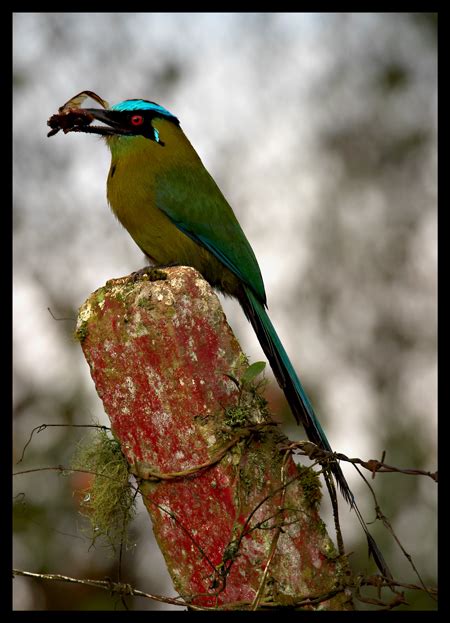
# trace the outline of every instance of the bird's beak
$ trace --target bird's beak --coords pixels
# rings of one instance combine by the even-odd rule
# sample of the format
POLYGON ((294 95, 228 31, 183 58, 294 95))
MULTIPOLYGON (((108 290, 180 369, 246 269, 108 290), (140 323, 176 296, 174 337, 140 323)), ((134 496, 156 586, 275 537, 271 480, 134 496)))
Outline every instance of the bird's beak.
POLYGON ((47 136, 52 136, 62 129, 64 133, 73 132, 93 133, 105 136, 126 135, 132 135, 131 131, 123 126, 123 118, 120 112, 107 109, 91 109, 75 107, 62 107, 57 114, 53 115, 47 122, 51 129, 47 136), (95 119, 107 125, 101 126, 91 125, 95 119))
POLYGON ((103 126, 81 126, 79 131, 87 131, 92 133, 96 133, 104 135, 130 135, 132 134, 128 129, 123 127, 123 121, 122 114, 118 111, 99 109, 84 109, 87 114, 92 116, 96 120, 106 124, 107 127, 103 126))

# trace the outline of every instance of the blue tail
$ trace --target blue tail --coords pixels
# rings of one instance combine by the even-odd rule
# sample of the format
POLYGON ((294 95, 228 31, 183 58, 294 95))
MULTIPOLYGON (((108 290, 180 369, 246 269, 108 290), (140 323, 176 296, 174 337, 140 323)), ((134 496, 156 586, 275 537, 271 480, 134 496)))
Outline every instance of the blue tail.
MULTIPOLYGON (((268 359, 275 376, 284 393, 295 418, 297 422, 302 424, 309 439, 319 447, 330 452, 331 447, 302 385, 267 313, 264 306, 250 289, 244 286, 244 295, 240 300, 242 306, 255 331, 264 352, 268 359)), ((349 504, 353 505, 354 499, 338 462, 331 462, 330 467, 338 483, 344 497, 349 504)))
MULTIPOLYGON (((244 285, 239 299, 245 313, 253 327, 263 350, 268 359, 275 376, 284 393, 297 422, 302 424, 309 439, 319 447, 330 452, 331 447, 302 385, 276 332, 263 305, 249 287, 244 285)), ((337 461, 330 462, 330 468, 344 497, 354 510, 366 534, 369 550, 382 574, 389 578, 393 577, 375 541, 369 532, 344 475, 337 461)))

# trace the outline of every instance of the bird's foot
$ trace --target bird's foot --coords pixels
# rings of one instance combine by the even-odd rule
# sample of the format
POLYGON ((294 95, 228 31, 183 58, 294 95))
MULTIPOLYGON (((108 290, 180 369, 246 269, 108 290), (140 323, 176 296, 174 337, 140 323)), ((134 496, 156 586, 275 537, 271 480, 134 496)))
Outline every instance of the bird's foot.
POLYGON ((159 267, 150 266, 146 266, 136 271, 131 273, 130 280, 134 282, 141 280, 156 281, 163 280, 167 280, 167 274, 159 267))

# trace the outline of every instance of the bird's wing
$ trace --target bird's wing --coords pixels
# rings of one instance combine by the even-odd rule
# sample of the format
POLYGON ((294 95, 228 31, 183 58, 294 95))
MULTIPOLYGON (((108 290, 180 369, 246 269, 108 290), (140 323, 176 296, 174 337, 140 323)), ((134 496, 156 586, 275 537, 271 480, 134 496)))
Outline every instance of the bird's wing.
POLYGON ((264 305, 266 298, 262 276, 254 253, 240 225, 227 201, 209 173, 202 167, 193 167, 173 168, 159 175, 156 185, 156 204, 182 232, 206 248, 214 255, 243 282, 253 290, 264 305))

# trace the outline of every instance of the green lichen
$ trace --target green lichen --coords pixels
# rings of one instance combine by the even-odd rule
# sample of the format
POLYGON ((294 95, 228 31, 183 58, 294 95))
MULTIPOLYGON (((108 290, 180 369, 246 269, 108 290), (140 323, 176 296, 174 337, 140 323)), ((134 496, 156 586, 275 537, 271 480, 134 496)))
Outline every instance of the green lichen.
POLYGON ((77 327, 73 335, 74 335, 74 339, 75 339, 81 343, 83 343, 86 338, 87 337, 89 332, 88 329, 88 322, 84 320, 80 322, 80 323, 77 327))
POLYGON ((88 488, 82 492, 84 497, 80 510, 81 514, 89 518, 91 526, 91 538, 94 543, 98 538, 105 540, 114 550, 117 543, 126 541, 127 528, 135 514, 135 496, 129 482, 129 467, 118 442, 110 433, 103 429, 99 429, 94 435, 79 445, 72 460, 72 469, 92 472, 93 478, 88 488))
POLYGON ((266 385, 266 380, 263 378, 258 378, 266 366, 264 362, 256 362, 249 366, 247 358, 243 354, 240 358, 241 363, 245 361, 245 367, 238 378, 235 376, 236 372, 236 368, 233 369, 231 374, 227 375, 235 384, 239 389, 238 405, 230 406, 225 410, 224 421, 226 425, 233 428, 240 427, 265 421, 270 418, 267 406, 267 402, 262 393, 266 385))
MULTIPOLYGON (((239 389, 242 385, 240 380, 244 371, 249 367, 249 361, 247 357, 244 353, 240 352, 229 373, 226 373, 226 376, 232 380, 239 389)), ((218 311, 222 314, 222 311, 219 307, 218 311)))
POLYGON ((154 303, 152 303, 150 298, 149 297, 145 297, 143 296, 138 300, 137 305, 138 307, 146 309, 150 309, 154 307, 154 303))
POLYGON ((105 289, 103 288, 101 288, 97 290, 95 294, 95 300, 98 305, 100 305, 104 302, 105 298, 105 289))
POLYGON ((273 435, 273 431, 266 431, 266 437, 267 443, 259 444, 253 448, 251 453, 249 455, 249 470, 251 470, 251 474, 250 476, 253 488, 256 490, 263 490, 267 484, 267 466, 271 465, 274 469, 276 464, 281 470, 281 455, 278 453, 274 455, 273 451, 273 445, 272 441, 273 435))
POLYGON ((241 427, 245 426, 248 422, 248 407, 239 405, 229 407, 225 409, 224 418, 224 422, 226 426, 233 427, 241 427))
POLYGON ((238 367, 247 367, 249 364, 249 360, 247 356, 242 352, 240 352, 238 357, 237 366, 238 367))
POLYGON ((299 481, 302 487, 306 501, 312 510, 316 510, 319 506, 322 496, 320 480, 315 471, 309 467, 307 467, 297 464, 297 468, 299 475, 299 481))
POLYGON ((264 416, 269 416, 268 406, 268 402, 261 393, 261 392, 265 387, 267 381, 263 380, 257 386, 253 387, 249 390, 252 397, 252 407, 260 412, 264 416))
POLYGON ((335 560, 339 557, 339 553, 338 553, 334 544, 331 540, 326 532, 325 523, 321 522, 322 525, 318 525, 320 532, 324 537, 324 544, 322 548, 321 548, 323 552, 329 560, 335 560))
POLYGON ((317 525, 318 531, 319 532, 321 536, 327 536, 327 532, 325 523, 324 523, 320 517, 319 517, 317 521, 317 525))

